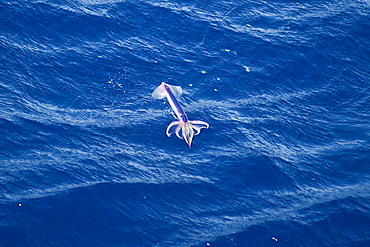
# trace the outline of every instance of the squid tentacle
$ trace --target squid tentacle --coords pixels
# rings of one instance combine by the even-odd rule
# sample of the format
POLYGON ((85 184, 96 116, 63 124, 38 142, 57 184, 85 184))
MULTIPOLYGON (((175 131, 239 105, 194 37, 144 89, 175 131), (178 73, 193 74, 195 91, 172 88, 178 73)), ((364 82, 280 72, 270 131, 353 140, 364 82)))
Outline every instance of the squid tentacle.
POLYGON ((200 125, 202 129, 203 128, 208 128, 209 126, 210 125, 206 122, 198 120, 192 120, 188 122, 192 123, 194 125, 200 125))
POLYGON ((192 123, 187 122, 183 129, 184 130, 185 130, 183 134, 184 134, 184 138, 186 142, 189 146, 190 148, 191 144, 191 143, 193 139, 194 134, 193 127, 191 124, 192 123))
POLYGON ((168 126, 166 131, 166 135, 169 137, 174 133, 175 133, 173 130, 171 133, 171 129, 173 126, 180 125, 176 128, 176 130, 177 132, 177 128, 180 128, 178 127, 182 124, 181 123, 180 121, 175 121, 173 122, 168 126))
POLYGON ((201 131, 201 127, 200 127, 193 125, 192 128, 197 132, 194 132, 194 135, 198 135, 200 132, 201 131))
POLYGON ((193 134, 196 135, 198 135, 200 132, 202 128, 204 128, 208 129, 209 125, 209 124, 203 121, 195 120, 191 121, 188 121, 192 124, 192 128, 197 131, 193 134))
POLYGON ((182 129, 184 125, 182 122, 180 125, 179 123, 179 125, 176 129, 176 136, 181 139, 183 139, 183 130, 182 129), (181 135, 179 134, 180 130, 182 131, 181 135))
POLYGON ((179 121, 175 121, 170 124, 167 128, 166 133, 169 137, 173 134, 175 133, 178 138, 183 139, 184 139, 189 146, 190 147, 194 136, 199 134, 202 128, 206 128, 206 130, 209 126, 209 124, 203 121, 201 121, 197 120, 184 122, 180 120, 179 121))

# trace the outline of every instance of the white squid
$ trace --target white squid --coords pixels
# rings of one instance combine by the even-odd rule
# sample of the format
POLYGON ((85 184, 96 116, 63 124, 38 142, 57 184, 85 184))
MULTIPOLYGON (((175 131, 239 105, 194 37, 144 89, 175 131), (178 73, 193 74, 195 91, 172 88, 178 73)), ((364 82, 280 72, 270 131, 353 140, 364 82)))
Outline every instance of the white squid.
POLYGON ((184 111, 178 101, 176 97, 179 97, 182 93, 182 88, 179 86, 175 86, 167 84, 164 82, 153 91, 152 96, 156 99, 162 99, 166 97, 168 101, 176 115, 177 121, 172 122, 167 128, 166 134, 169 138, 174 132, 178 138, 186 140, 185 141, 190 148, 194 136, 199 134, 202 128, 208 128, 209 124, 203 121, 195 120, 189 121, 184 111))

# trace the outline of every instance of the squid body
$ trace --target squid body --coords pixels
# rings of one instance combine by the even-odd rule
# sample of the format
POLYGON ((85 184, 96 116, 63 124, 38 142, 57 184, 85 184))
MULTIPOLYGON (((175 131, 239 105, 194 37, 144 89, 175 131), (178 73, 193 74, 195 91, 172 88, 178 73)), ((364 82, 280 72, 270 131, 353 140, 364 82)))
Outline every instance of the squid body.
POLYGON ((162 99, 166 97, 171 107, 176 115, 177 121, 172 122, 167 128, 166 134, 169 138, 174 132, 178 138, 186 140, 185 141, 190 148, 194 135, 199 135, 201 128, 208 128, 209 124, 203 121, 195 120, 189 121, 184 111, 179 103, 177 99, 182 93, 182 88, 179 86, 175 86, 167 84, 164 82, 153 91, 152 96, 156 99, 162 99))

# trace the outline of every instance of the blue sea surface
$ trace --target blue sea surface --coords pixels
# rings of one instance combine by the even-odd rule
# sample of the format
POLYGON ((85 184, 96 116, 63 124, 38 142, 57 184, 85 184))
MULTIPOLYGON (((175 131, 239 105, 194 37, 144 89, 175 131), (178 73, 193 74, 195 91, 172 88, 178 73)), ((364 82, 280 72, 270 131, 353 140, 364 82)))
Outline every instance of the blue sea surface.
POLYGON ((221 0, 215 1, 137 0, 0 0, 0 247, 57 246, 105 246, 124 247, 173 246, 181 247, 276 246, 292 247, 305 246, 370 246, 370 4, 368 0, 251 1, 221 0), (162 82, 183 87, 183 94, 179 99, 189 119, 207 121, 211 126, 195 136, 191 148, 174 135, 169 138, 164 134, 167 127, 174 119, 167 101, 153 99, 150 94, 162 82))

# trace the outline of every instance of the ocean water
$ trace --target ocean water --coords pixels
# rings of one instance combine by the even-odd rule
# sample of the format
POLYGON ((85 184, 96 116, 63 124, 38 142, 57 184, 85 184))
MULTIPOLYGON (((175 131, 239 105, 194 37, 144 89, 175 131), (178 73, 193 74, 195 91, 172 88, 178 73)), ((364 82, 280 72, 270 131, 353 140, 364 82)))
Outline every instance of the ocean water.
POLYGON ((47 246, 195 246, 225 247, 230 246, 346 246, 355 247, 370 246, 370 4, 367 0, 266 1, 121 0, 0 0, 0 247, 47 246), (175 120, 166 101, 153 99, 150 94, 162 81, 183 87, 184 92, 180 100, 190 119, 206 120, 211 126, 195 137, 191 148, 175 136, 167 137, 165 131, 169 123, 175 120))

